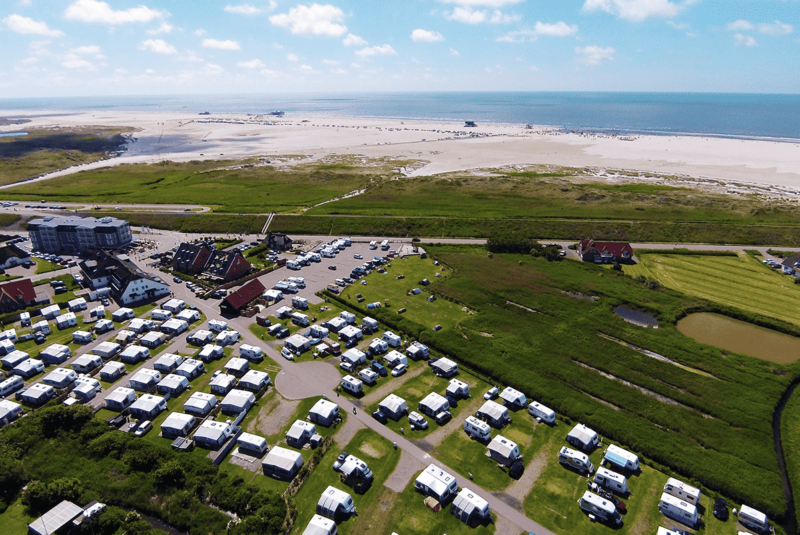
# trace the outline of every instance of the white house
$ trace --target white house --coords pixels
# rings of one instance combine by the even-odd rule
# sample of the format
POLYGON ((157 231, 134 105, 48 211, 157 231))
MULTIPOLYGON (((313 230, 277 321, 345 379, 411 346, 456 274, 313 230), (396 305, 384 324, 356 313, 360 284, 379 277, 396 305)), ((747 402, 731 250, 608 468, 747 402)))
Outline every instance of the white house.
POLYGON ((519 447, 516 443, 498 434, 493 439, 489 444, 487 448, 490 457, 497 462, 509 466, 521 458, 519 447))
POLYGON ((438 413, 448 411, 450 407, 448 400, 437 393, 432 392, 420 401, 418 405, 418 410, 424 414, 435 418, 438 413))
POLYGON ((168 320, 161 325, 160 330, 164 333, 169 335, 176 336, 188 330, 189 326, 188 322, 177 318, 172 319, 168 320))
POLYGON ((232 389, 225 397, 220 404, 222 412, 228 414, 238 414, 250 408, 255 402, 255 397, 253 393, 237 389, 232 389))
POLYGON ((316 510, 316 514, 329 518, 334 521, 346 518, 357 511, 351 496, 345 492, 332 486, 328 486, 321 496, 317 504, 316 510))
POLYGON ((2 366, 7 369, 13 369, 22 362, 30 358, 29 354, 25 352, 19 350, 15 350, 0 359, 0 362, 2 362, 2 366))
POLYGON ((368 352, 374 356, 382 354, 388 352, 388 345, 385 340, 378 338, 374 338, 370 343, 368 347, 368 352))
POLYGON ((200 346, 212 343, 214 339, 214 335, 211 331, 205 330, 198 330, 191 334, 187 337, 187 341, 191 344, 196 346, 200 346))
POLYGON ((128 330, 120 330, 115 339, 115 343, 123 345, 133 342, 136 338, 136 333, 128 330))
POLYGON ((42 351, 40 352, 39 357, 45 364, 60 364, 62 363, 72 356, 71 349, 67 346, 60 344, 52 344, 42 351))
POLYGON ((95 323, 94 328, 94 332, 98 334, 102 334, 103 333, 108 332, 114 329, 114 323, 110 320, 104 319, 100 319, 95 323))
POLYGON ((577 424, 566 437, 567 442, 571 444, 575 447, 583 451, 590 451, 601 444, 597 433, 582 424, 577 424))
POLYGON ((59 305, 54 304, 49 306, 48 306, 41 309, 41 314, 44 319, 49 321, 54 319, 61 314, 59 305))
POLYGON ((201 350, 197 356, 204 362, 208 362, 224 357, 224 351, 222 346, 210 344, 206 344, 201 350))
POLYGON ((145 394, 133 403, 130 407, 130 412, 135 418, 152 420, 159 414, 167 408, 166 402, 163 397, 145 394))
POLYGON ((155 332, 150 332, 143 336, 140 341, 141 345, 151 349, 157 348, 166 342, 166 335, 162 333, 157 332, 153 331, 155 332))
POLYGON ((236 381, 235 377, 231 375, 221 373, 212 379, 209 385, 211 392, 215 394, 224 395, 228 393, 233 387, 236 381))
POLYGON ((124 349, 120 354, 120 361, 128 363, 133 363, 133 364, 150 359, 150 352, 148 348, 138 345, 133 345, 124 349))
POLYGON ((169 374, 160 380, 156 386, 158 393, 163 395, 168 394, 174 397, 179 395, 189 387, 189 381, 185 376, 174 374, 169 374))
POLYGON ((22 413, 22 406, 19 404, 9 400, 0 400, 0 427, 4 426, 18 418, 22 413))
POLYGON ((87 373, 103 365, 103 362, 101 356, 89 354, 84 354, 73 361, 71 365, 74 370, 79 373, 87 373))
POLYGON ((212 394, 201 392, 194 392, 184 404, 184 411, 202 417, 206 416, 217 404, 217 398, 212 394))
POLYGON ((442 357, 431 365, 431 369, 433 370, 435 375, 447 378, 454 376, 458 373, 458 365, 454 362, 446 357, 442 357))
POLYGON ((86 331, 79 331, 73 331, 73 343, 82 344, 87 344, 93 342, 93 337, 91 333, 86 331))
POLYGON ((241 376, 245 374, 250 368, 249 363, 246 359, 234 357, 229 360, 224 366, 226 372, 230 373, 236 376, 241 376))
POLYGON ((384 358, 388 368, 392 368, 392 369, 401 364, 408 365, 408 360, 406 356, 395 350, 391 350, 384 358))
POLYGON ((38 383, 31 386, 20 394, 23 401, 31 405, 40 405, 48 401, 56 396, 55 390, 52 386, 38 383))
POLYGON ((301 448, 317 433, 315 424, 301 420, 296 420, 290 428, 285 437, 288 445, 297 448, 301 448))
POLYGON ((126 368, 124 364, 120 362, 113 361, 105 364, 99 373, 101 379, 106 382, 113 382, 126 373, 126 368))
POLYGON ((71 312, 76 312, 88 309, 87 303, 85 299, 81 297, 74 299, 67 302, 68 307, 71 312))
POLYGON ((293 479, 303 465, 303 459, 300 453, 275 445, 262 462, 262 469, 265 475, 281 480, 287 481, 293 479))
POLYGON ((284 298, 282 291, 275 289, 270 289, 265 291, 262 297, 268 301, 273 302, 278 302, 284 298))
POLYGON ((242 433, 237 440, 239 451, 246 454, 258 457, 266 453, 268 447, 266 439, 250 433, 242 433))
POLYGON ((354 368, 363 364, 366 363, 366 354, 363 352, 355 348, 351 348, 344 353, 341 357, 341 361, 344 363, 348 363, 354 367, 354 368))
POLYGON ((334 333, 338 333, 342 329, 347 326, 347 322, 340 317, 334 317, 326 322, 325 324, 329 331, 334 333))
POLYGON ((430 464, 415 480, 415 489, 425 495, 432 497, 441 503, 446 503, 458 493, 458 487, 456 478, 433 464, 430 464))
POLYGON ((408 407, 406 401, 402 398, 394 394, 390 394, 379 403, 379 408, 388 418, 397 421, 404 415, 408 414, 408 407))
POLYGON ((469 385, 466 383, 457 379, 451 379, 446 389, 446 394, 456 399, 463 398, 470 398, 469 389, 469 385))
POLYGON ((44 377, 43 381, 44 383, 59 389, 67 387, 77 379, 76 371, 63 368, 54 368, 48 375, 44 377))
POLYGON ((12 371, 12 373, 18 376, 26 378, 30 378, 45 371, 45 365, 43 361, 36 359, 26 359, 17 365, 12 371))
POLYGON ((271 383, 269 376, 266 372, 262 372, 257 370, 251 370, 243 375, 239 381, 238 386, 243 389, 252 391, 253 392, 258 392, 271 383))
POLYGON ((178 299, 171 299, 162 305, 162 309, 166 310, 170 312, 174 315, 179 313, 185 309, 186 305, 185 301, 178 299))
POLYGON ((462 488, 451 504, 450 511, 456 518, 468 525, 474 522, 482 522, 490 517, 490 508, 488 502, 479 496, 473 491, 467 488, 462 488))
POLYGON ((138 334, 142 334, 151 331, 155 327, 155 323, 151 320, 139 318, 135 318, 128 324, 128 329, 138 334))
POLYGON ((92 353, 99 356, 104 359, 109 359, 121 351, 121 347, 119 344, 111 342, 105 341, 99 344, 94 348, 92 349, 92 353))
POLYGON ((191 310, 187 309, 182 311, 175 316, 175 319, 181 320, 186 322, 190 324, 200 320, 201 317, 199 312, 196 310, 191 310))
POLYGON ((193 416, 182 413, 174 412, 168 416, 160 426, 163 438, 171 438, 184 437, 188 435, 195 423, 195 419, 193 416))
POLYGON ((191 381, 205 372, 205 365, 199 360, 188 358, 183 361, 173 373, 184 376, 191 381))
POLYGON ((154 388, 158 382, 162 379, 161 373, 155 370, 147 369, 141 369, 132 376, 129 382, 131 387, 135 390, 142 392, 147 392, 154 388))
POLYGON ((310 349, 310 340, 304 336, 298 334, 294 334, 286 339, 284 343, 284 347, 293 353, 300 354, 310 349))

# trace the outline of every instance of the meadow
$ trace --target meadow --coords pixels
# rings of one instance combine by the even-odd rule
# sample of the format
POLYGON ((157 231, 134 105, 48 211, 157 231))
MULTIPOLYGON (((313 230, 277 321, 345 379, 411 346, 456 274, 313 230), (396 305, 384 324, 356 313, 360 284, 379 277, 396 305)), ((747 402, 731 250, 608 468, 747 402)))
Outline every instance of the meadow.
POLYGON ((107 153, 124 149, 125 139, 122 134, 127 129, 113 128, 88 127, 55 130, 43 129, 28 130, 28 136, 0 138, 0 184, 8 184, 79 164, 92 162, 107 157, 107 153))
POLYGON ((800 299, 800 285, 794 284, 794 278, 780 274, 780 271, 772 268, 746 253, 733 257, 725 256, 650 254, 639 255, 640 264, 633 266, 624 266, 622 271, 633 276, 642 276, 658 281, 663 285, 686 294, 743 310, 752 313, 788 322, 800 326, 800 308, 797 304, 800 299))
MULTIPOLYGON (((455 273, 433 284, 430 290, 478 311, 451 328, 436 332, 404 318, 403 331, 419 338, 441 354, 449 355, 500 384, 512 385, 573 421, 585 422, 607 438, 618 441, 679 477, 759 507, 775 516, 786 510, 771 435, 770 416, 780 396, 798 372, 798 366, 769 363, 698 343, 677 331, 674 323, 688 311, 738 312, 667 288, 653 289, 618 272, 574 261, 551 262, 526 256, 494 254, 491 259, 481 247, 433 246, 428 250, 455 273), (620 304, 655 315, 660 321, 659 329, 646 329, 626 323, 612 312, 620 304), (702 376, 675 365, 650 358, 599 335, 605 334, 658 353, 679 364, 706 372, 702 376), (598 297, 596 301, 572 297, 565 292, 598 297)), ((797 334, 800 330, 788 324, 762 318, 797 334)), ((393 313, 384 309, 378 319, 389 324, 393 313)))
POLYGON ((794 507, 795 520, 800 519, 800 396, 796 388, 783 411, 781 419, 781 437, 782 445, 787 471, 789 482, 792 488, 794 496, 794 503, 789 506, 794 507))

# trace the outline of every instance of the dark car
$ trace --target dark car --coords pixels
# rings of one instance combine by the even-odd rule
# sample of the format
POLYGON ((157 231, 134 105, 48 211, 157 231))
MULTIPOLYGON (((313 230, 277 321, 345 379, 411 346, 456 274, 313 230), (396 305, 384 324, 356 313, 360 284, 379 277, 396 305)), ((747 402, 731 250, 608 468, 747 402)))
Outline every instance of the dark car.
MULTIPOLYGON (((623 502, 615 495, 609 491, 601 488, 598 492, 599 495, 615 504, 616 509, 621 513, 626 511, 626 504, 623 502)), ((679 531, 675 533, 680 533, 679 531)))
POLYGON ((18 339, 20 343, 27 342, 33 340, 34 340, 34 335, 29 333, 29 334, 20 335, 18 339))
POLYGON ((54 292, 56 295, 65 293, 68 291, 66 287, 67 286, 56 286, 54 290, 54 292))
POLYGON ((337 269, 335 265, 329 265, 328 268, 330 270, 335 270, 337 269))
POLYGON ((438 361, 440 357, 433 357, 435 358, 431 358, 428 362, 428 366, 432 366, 434 363, 438 361))
POLYGON ((383 424, 386 424, 388 420, 386 415, 380 410, 377 410, 372 413, 372 417, 376 420, 383 424))
POLYGON ((41 333, 37 333, 34 338, 34 340, 37 345, 41 345, 42 344, 46 341, 46 337, 42 334, 41 333))
POLYGON ((371 365, 372 370, 377 373, 382 377, 387 377, 388 373, 387 369, 381 363, 377 361, 373 361, 371 365))
POLYGON ((280 339, 288 337, 290 333, 288 328, 283 328, 276 334, 276 338, 280 339))
POLYGON ((717 498, 714 503, 713 514, 717 519, 724 521, 728 519, 729 513, 726 500, 721 498, 717 498))

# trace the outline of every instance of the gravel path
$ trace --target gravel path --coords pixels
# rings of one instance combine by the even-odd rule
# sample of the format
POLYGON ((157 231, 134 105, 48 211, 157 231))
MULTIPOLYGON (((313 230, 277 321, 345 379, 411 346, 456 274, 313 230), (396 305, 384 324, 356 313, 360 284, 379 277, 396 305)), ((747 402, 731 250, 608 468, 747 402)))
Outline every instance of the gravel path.
POLYGON ((248 426, 248 431, 253 431, 261 435, 272 436, 278 433, 285 427, 289 420, 294 414, 300 402, 299 400, 287 400, 279 395, 275 395, 268 401, 259 408, 259 413, 256 418, 251 421, 248 426))
POLYGON ((429 451, 439 445, 451 434, 458 431, 462 426, 464 421, 468 416, 476 413, 478 408, 482 405, 484 401, 482 397, 476 397, 471 399, 463 400, 460 403, 468 403, 466 407, 462 408, 458 416, 436 430, 429 435, 423 440, 419 442, 419 446, 424 450, 429 451))
POLYGON ((548 465, 549 461, 547 454, 555 436, 543 446, 539 452, 525 468, 524 472, 520 479, 514 481, 501 493, 494 493, 498 498, 502 499, 510 505, 521 505, 525 497, 532 489, 538 479, 548 465))
POLYGON ((275 385, 279 393, 287 399, 302 399, 315 396, 322 392, 332 392, 340 382, 340 376, 331 363, 318 361, 316 362, 303 362, 284 367, 275 379, 275 385))
POLYGON ((383 485, 398 493, 402 493, 414 475, 422 470, 426 467, 410 453, 403 449, 397 466, 393 473, 387 479, 383 485))
POLYGON ((496 527, 495 535, 519 535, 520 533, 524 533, 524 530, 505 518, 501 516, 497 516, 497 519, 495 523, 495 529, 496 527))
POLYGON ((358 431, 366 427, 356 418, 346 418, 344 424, 340 430, 335 434, 334 439, 338 446, 342 448, 349 443, 358 431))
POLYGON ((398 389, 402 384, 424 372, 428 366, 420 366, 411 370, 401 377, 401 380, 392 380, 384 382, 384 384, 359 400, 352 400, 353 404, 360 408, 368 407, 377 402, 382 400, 391 393, 398 389))

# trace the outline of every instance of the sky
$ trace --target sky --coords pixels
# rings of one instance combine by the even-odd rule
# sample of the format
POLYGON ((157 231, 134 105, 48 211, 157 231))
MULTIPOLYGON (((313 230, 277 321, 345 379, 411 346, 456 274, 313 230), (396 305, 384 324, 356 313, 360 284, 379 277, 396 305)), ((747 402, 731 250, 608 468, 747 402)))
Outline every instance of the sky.
POLYGON ((800 89, 800 0, 334 0, 330 3, 277 0, 250 0, 243 2, 215 0, 1 0, 0 15, 0 98, 136 95, 391 91, 624 91, 798 93, 800 89))

